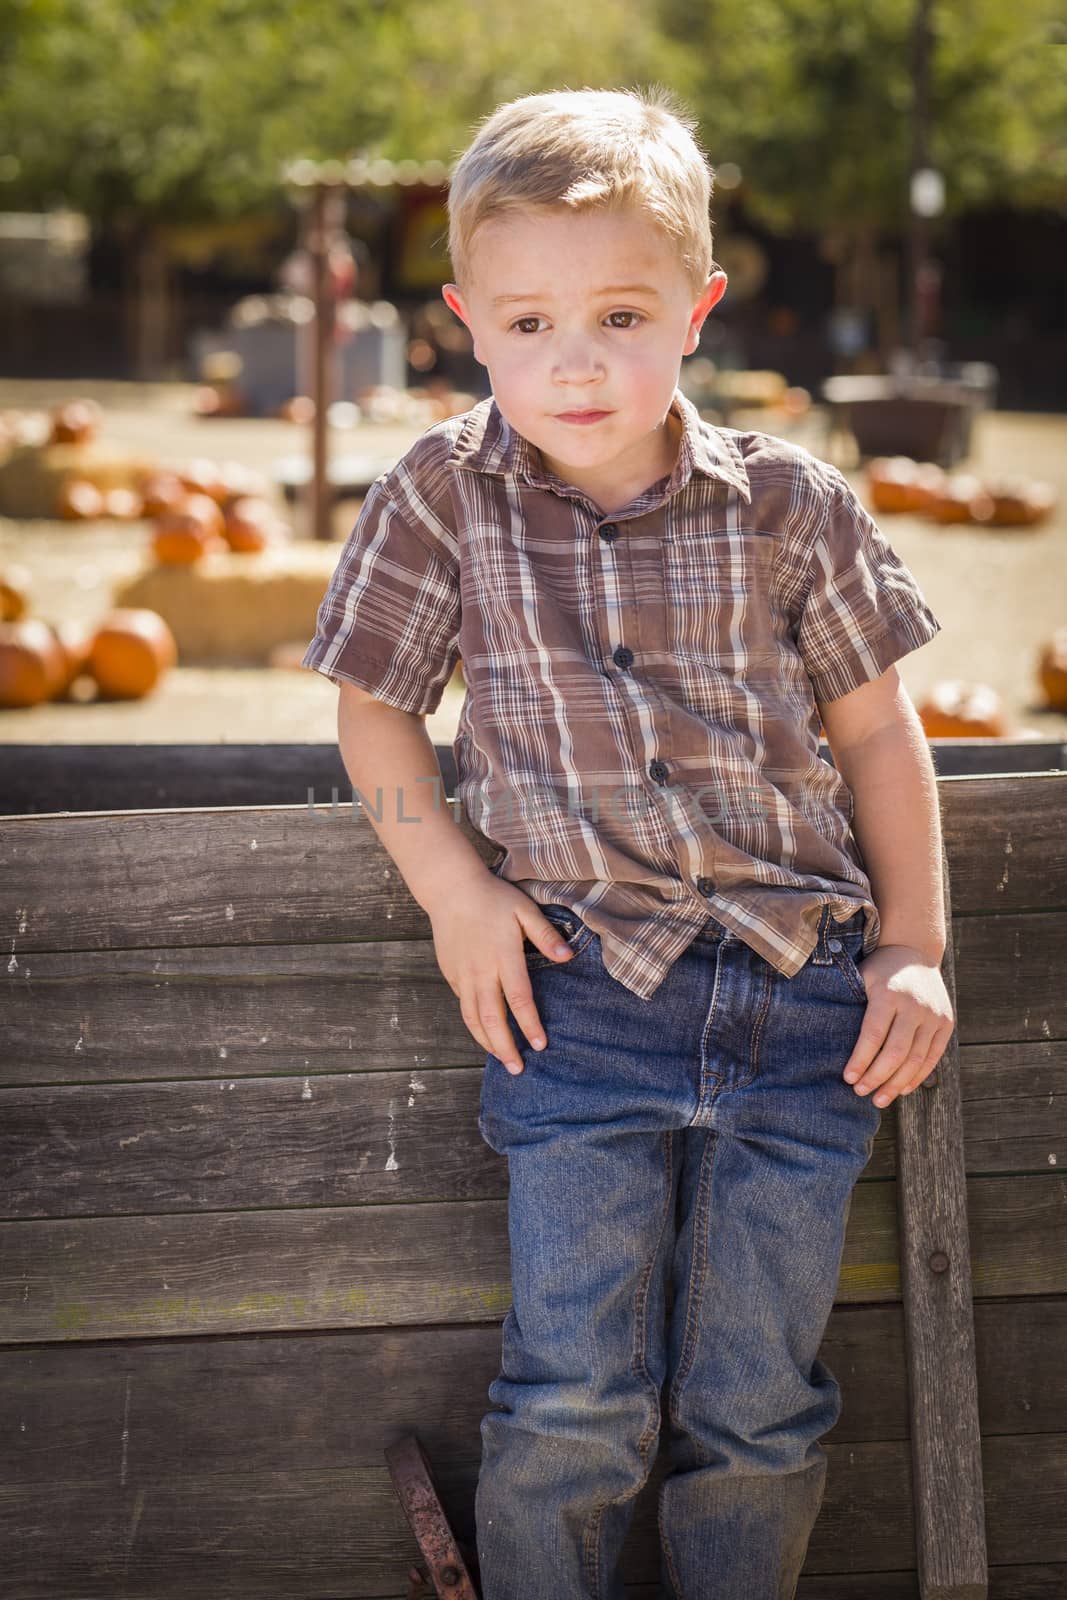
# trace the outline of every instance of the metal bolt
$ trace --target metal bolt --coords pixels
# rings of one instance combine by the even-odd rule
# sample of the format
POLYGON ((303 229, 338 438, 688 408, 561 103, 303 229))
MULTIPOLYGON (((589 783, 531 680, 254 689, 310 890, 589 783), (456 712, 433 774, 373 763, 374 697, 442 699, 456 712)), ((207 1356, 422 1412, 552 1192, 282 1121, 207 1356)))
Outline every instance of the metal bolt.
POLYGON ((943 1273, 949 1268, 949 1257, 943 1251, 937 1251, 930 1256, 928 1264, 932 1271, 936 1273, 943 1273))
POLYGON ((459 1581, 460 1575, 457 1569, 450 1565, 445 1567, 441 1570, 440 1577, 442 1582, 447 1588, 456 1585, 459 1581))

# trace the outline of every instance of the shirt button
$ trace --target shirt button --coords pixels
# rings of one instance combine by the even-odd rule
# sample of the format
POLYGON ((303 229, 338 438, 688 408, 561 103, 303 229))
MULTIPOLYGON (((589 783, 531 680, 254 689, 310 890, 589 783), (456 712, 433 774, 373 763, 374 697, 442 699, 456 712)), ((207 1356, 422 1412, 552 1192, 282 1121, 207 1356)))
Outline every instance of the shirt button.
POLYGON ((598 531, 601 538, 607 542, 610 543, 616 539, 618 532, 616 525, 609 523, 600 527, 598 531))
POLYGON ((628 647, 620 646, 613 652, 613 658, 618 666, 623 668, 627 668, 631 666, 635 658, 633 653, 628 647))
POLYGON ((838 952, 842 950, 843 946, 841 941, 837 939, 832 939, 828 941, 828 947, 831 952, 838 952))
POLYGON ((666 782, 668 775, 668 769, 665 763, 659 760, 654 760, 649 767, 649 774, 656 782, 661 783, 666 782))
POLYGON ((697 879, 696 887, 699 893, 703 896, 710 897, 714 892, 714 884, 712 878, 703 876, 697 879))

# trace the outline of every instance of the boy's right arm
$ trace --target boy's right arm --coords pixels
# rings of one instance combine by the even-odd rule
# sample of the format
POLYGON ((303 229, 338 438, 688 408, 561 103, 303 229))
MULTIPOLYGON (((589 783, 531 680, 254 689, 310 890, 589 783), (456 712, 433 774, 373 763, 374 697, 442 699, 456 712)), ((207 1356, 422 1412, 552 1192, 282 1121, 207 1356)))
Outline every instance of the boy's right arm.
POLYGON ((535 1049, 544 1035, 533 998, 522 945, 524 935, 547 957, 566 960, 571 953, 535 902, 515 886, 495 877, 449 814, 440 767, 422 716, 389 706, 348 681, 339 686, 338 729, 340 752, 353 787, 366 802, 367 816, 410 891, 431 920, 437 964, 459 1000, 464 1023, 481 1046, 504 1062, 510 1072, 522 1072, 522 1063, 505 1016, 504 999, 535 1049))

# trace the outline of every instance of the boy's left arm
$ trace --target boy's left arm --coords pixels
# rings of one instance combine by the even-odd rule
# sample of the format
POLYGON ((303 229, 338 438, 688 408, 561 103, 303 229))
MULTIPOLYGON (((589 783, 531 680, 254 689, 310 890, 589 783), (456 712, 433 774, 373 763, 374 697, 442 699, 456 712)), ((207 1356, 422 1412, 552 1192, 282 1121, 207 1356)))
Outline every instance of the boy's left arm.
POLYGON ((953 1030, 955 1015, 939 969, 946 942, 942 877, 942 846, 935 771, 922 725, 894 665, 881 675, 842 697, 817 704, 836 767, 852 792, 854 807, 852 827, 864 860, 880 920, 880 943, 860 964, 869 1001, 859 1037, 843 1073, 861 1095, 874 1090, 874 1103, 881 1107, 918 1087, 939 1062, 953 1030))

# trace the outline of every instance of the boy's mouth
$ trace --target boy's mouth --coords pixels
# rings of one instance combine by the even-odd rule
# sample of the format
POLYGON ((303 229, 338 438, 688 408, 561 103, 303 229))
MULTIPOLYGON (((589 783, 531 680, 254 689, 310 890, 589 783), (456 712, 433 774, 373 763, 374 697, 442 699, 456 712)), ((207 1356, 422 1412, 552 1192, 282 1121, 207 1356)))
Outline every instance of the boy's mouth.
POLYGON ((598 421, 612 413, 605 410, 578 410, 557 414, 557 420, 571 423, 586 424, 598 421))

